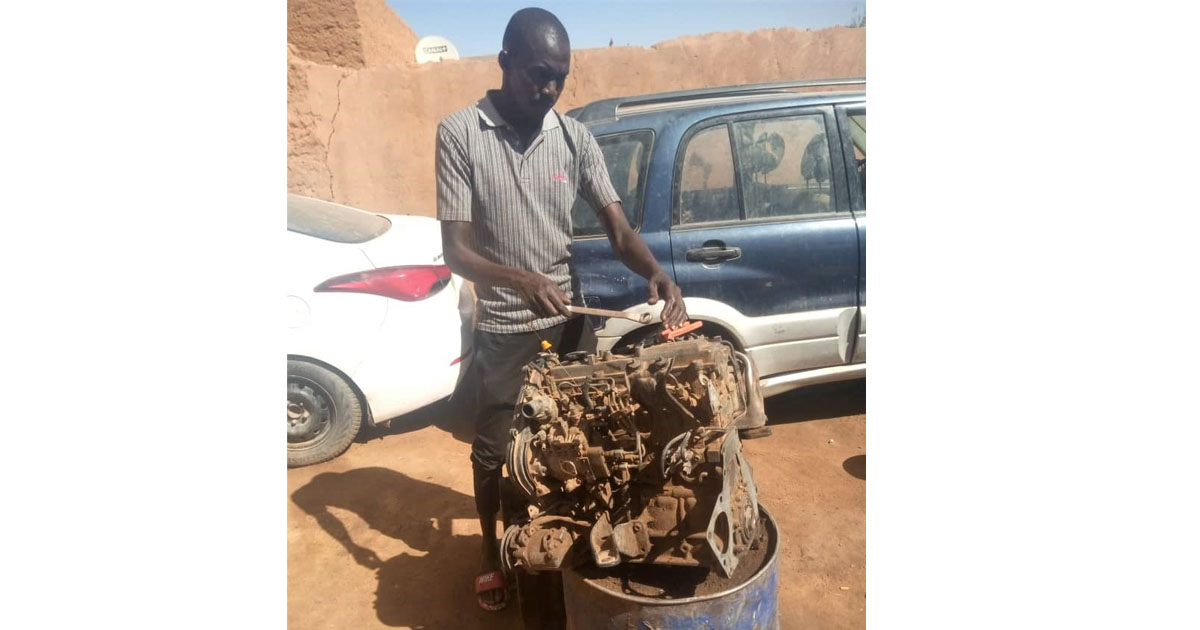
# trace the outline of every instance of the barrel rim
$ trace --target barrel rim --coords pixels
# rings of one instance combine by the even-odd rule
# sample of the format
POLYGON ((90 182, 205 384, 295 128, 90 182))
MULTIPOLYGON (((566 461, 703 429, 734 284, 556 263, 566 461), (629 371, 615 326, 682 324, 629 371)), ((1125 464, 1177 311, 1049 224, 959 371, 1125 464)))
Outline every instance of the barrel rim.
POLYGON ((576 574, 577 581, 599 592, 616 596, 623 600, 632 602, 650 604, 658 606, 683 605, 706 601, 727 596, 737 592, 746 585, 756 581, 761 577, 777 563, 782 539, 779 529, 772 515, 760 502, 759 509, 764 523, 769 523, 770 531, 774 532, 774 540, 768 542, 774 546, 768 554, 760 569, 741 583, 725 590, 710 594, 678 599, 660 599, 628 594, 614 591, 593 583, 586 579, 576 574))

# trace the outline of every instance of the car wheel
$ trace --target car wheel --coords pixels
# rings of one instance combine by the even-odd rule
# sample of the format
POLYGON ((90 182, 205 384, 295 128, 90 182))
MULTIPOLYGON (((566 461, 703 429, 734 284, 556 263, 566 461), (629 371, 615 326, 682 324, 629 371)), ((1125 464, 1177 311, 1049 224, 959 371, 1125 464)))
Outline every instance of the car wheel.
POLYGON ((289 360, 287 385, 288 467, 304 466, 330 460, 346 450, 356 435, 362 423, 362 409, 357 397, 346 381, 328 369, 303 361, 289 360))

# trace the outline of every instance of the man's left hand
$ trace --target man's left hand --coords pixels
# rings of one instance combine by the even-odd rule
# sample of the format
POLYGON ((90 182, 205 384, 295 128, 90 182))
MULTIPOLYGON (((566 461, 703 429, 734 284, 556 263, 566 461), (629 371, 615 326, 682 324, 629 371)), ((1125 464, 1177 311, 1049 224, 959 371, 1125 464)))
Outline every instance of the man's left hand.
POLYGON ((648 304, 654 305, 661 297, 665 302, 661 317, 665 329, 672 329, 680 327, 688 318, 680 289, 665 272, 660 271, 649 278, 648 283, 648 304))

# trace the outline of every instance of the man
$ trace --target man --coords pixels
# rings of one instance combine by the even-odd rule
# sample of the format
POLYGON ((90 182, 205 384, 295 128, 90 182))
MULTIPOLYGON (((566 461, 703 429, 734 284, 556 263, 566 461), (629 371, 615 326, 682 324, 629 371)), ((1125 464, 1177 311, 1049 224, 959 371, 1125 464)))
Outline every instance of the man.
POLYGON ((619 260, 648 281, 648 304, 664 300, 663 326, 676 329, 687 320, 681 292, 627 222, 595 139, 579 121, 557 115, 553 108, 564 87, 570 64, 570 44, 564 27, 554 15, 539 8, 517 10, 507 25, 498 59, 503 74, 501 89, 490 91, 476 103, 443 119, 437 131, 437 198, 445 259, 452 271, 476 283, 478 310, 474 363, 479 407, 472 453, 475 498, 483 535, 476 589, 480 606, 491 611, 505 607, 507 593, 500 573, 496 523, 499 506, 499 484, 514 406, 523 379, 522 367, 536 356, 545 340, 560 354, 575 350, 595 351, 595 337, 584 317, 572 317, 568 246, 571 242, 571 209, 578 190, 597 212, 619 260))

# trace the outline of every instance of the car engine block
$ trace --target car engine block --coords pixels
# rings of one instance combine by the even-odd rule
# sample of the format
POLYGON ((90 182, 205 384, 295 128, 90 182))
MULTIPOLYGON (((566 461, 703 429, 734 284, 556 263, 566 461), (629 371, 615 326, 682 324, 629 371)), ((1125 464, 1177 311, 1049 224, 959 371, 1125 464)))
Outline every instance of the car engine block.
POLYGON ((511 481, 529 502, 528 510, 509 526, 500 545, 506 569, 518 567, 530 572, 561 570, 570 550, 583 538, 597 567, 610 567, 625 562, 711 567, 728 577, 756 537, 759 529, 757 493, 749 465, 743 456, 737 429, 763 422, 762 400, 750 359, 722 340, 694 336, 638 348, 632 356, 600 353, 541 354, 525 368, 525 382, 518 399, 506 465, 511 481))

